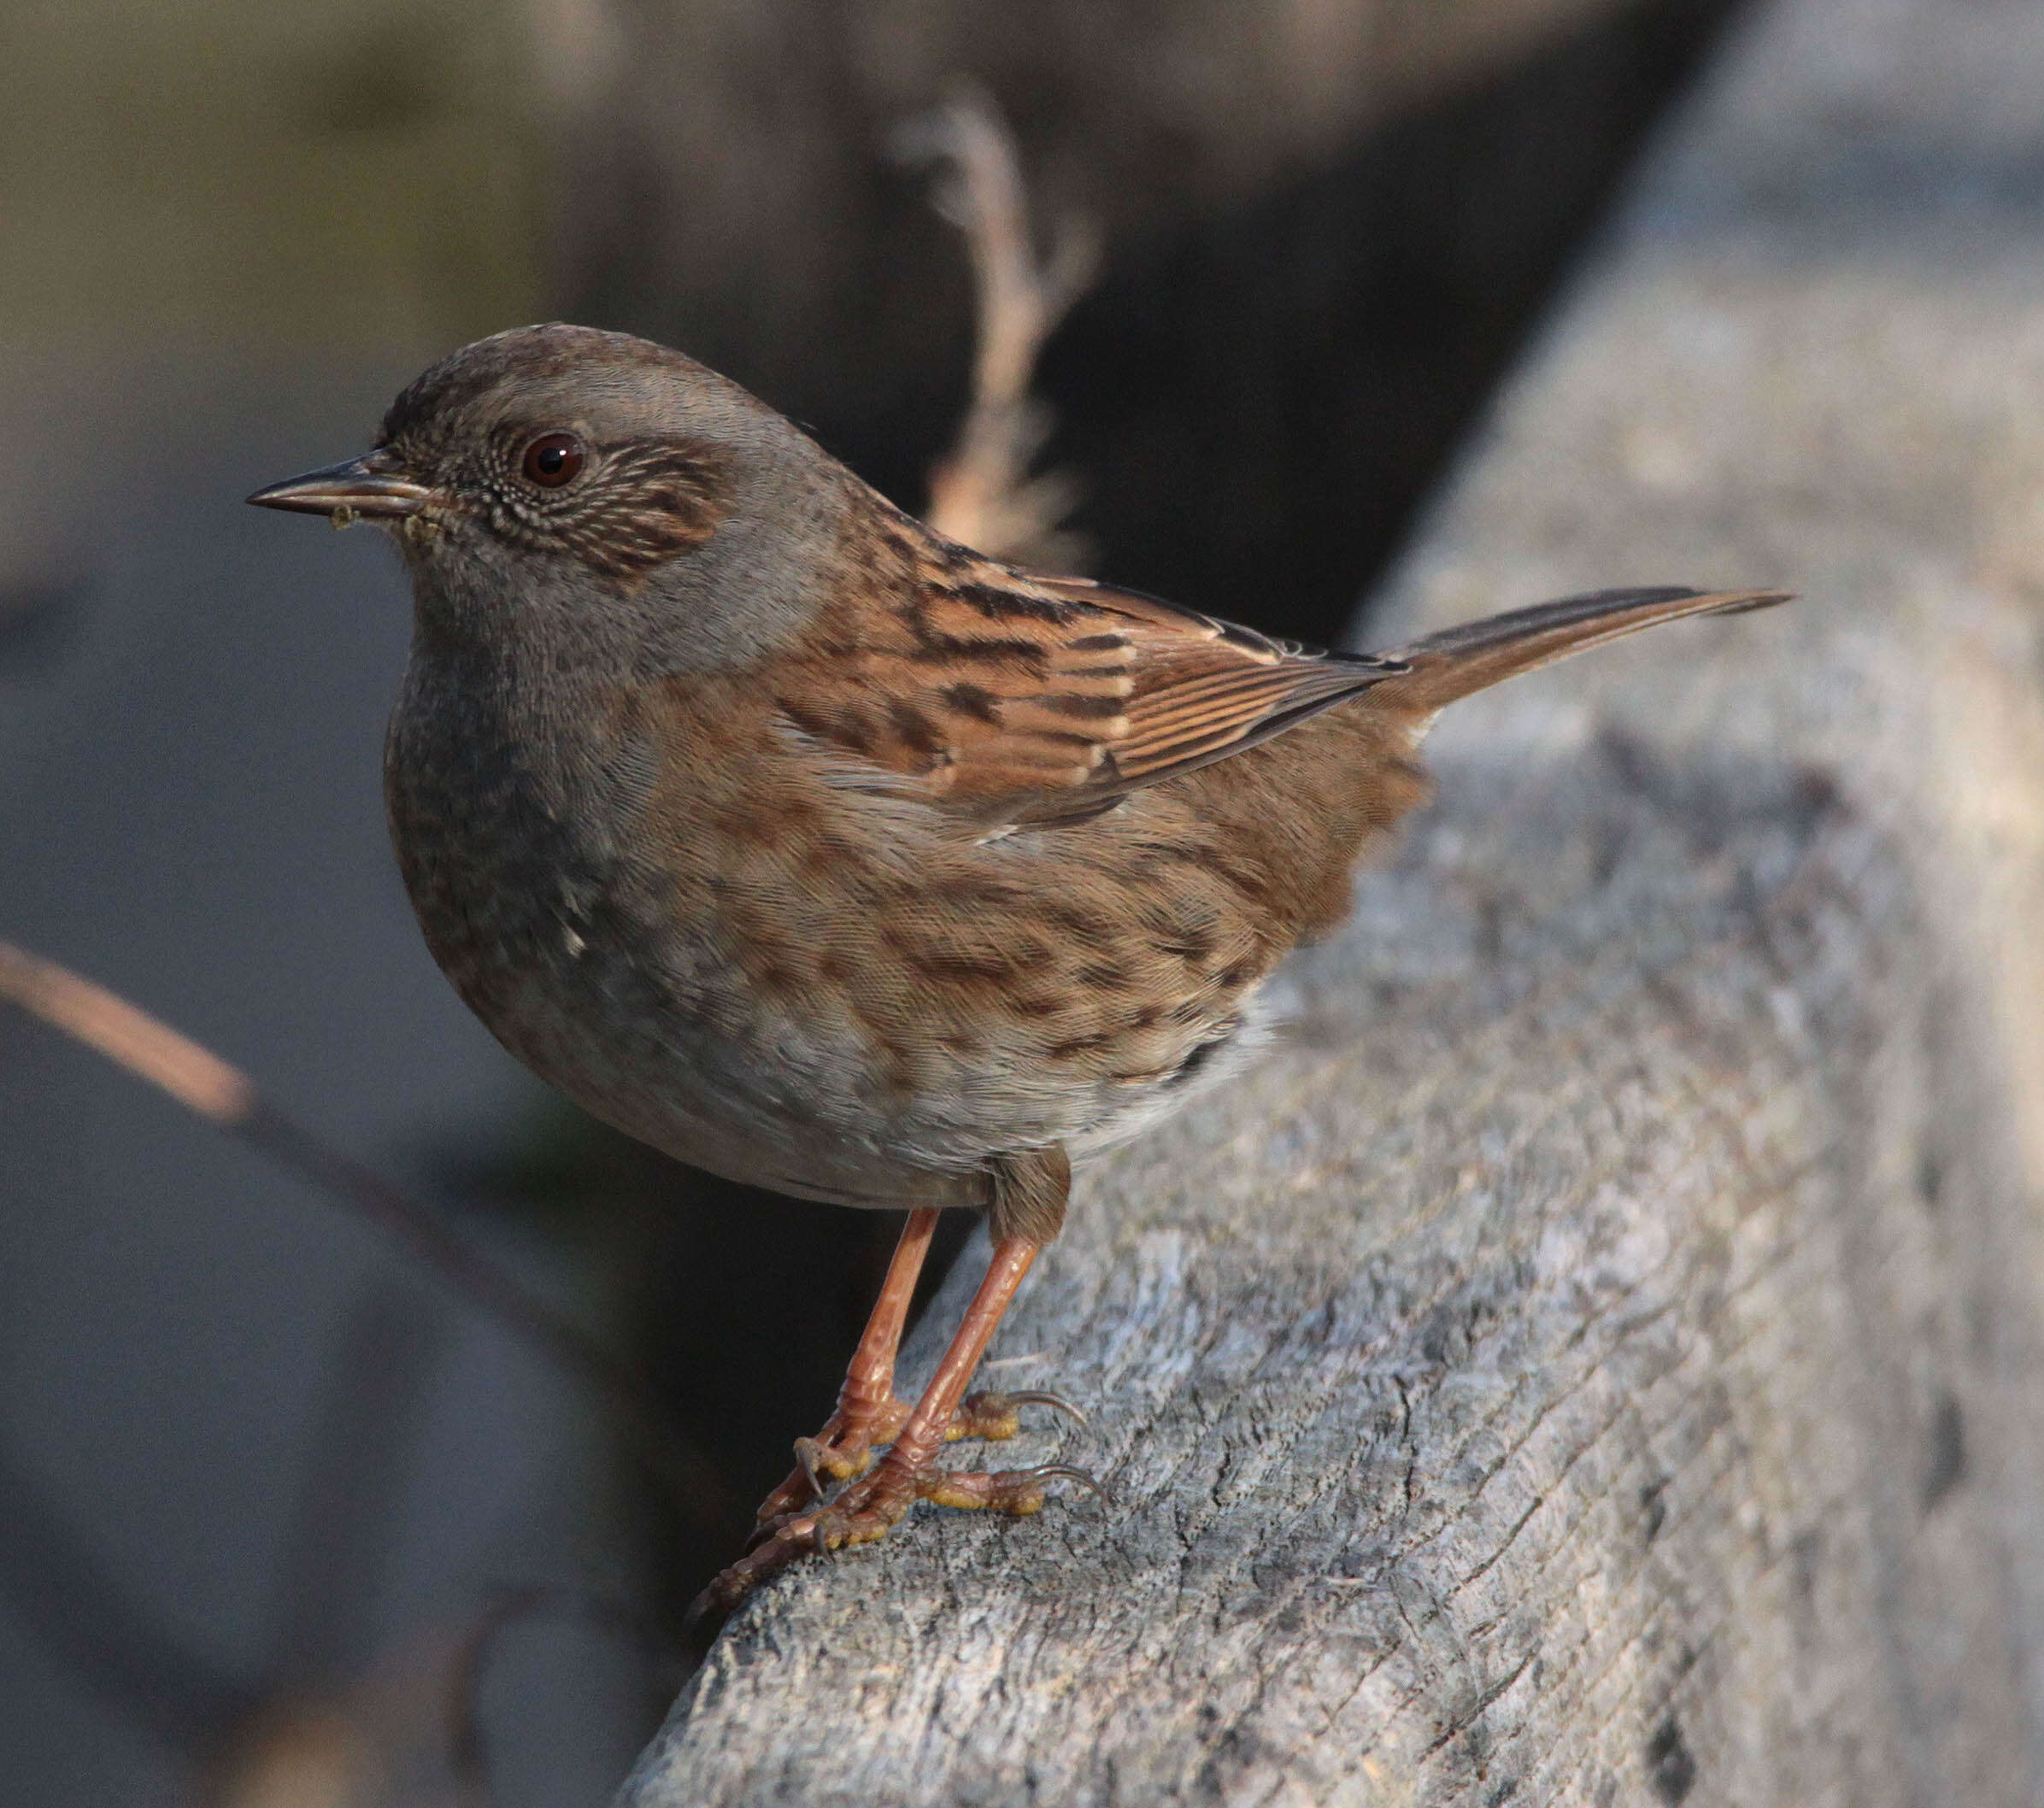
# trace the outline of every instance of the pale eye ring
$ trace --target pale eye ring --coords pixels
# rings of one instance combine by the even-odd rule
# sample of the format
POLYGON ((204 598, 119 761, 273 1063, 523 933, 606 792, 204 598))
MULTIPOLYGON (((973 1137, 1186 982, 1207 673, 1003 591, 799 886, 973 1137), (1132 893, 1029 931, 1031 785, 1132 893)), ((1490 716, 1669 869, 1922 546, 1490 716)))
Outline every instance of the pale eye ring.
POLYGON ((543 488, 560 488, 572 482, 584 469, 587 457, 579 438, 567 431, 553 431, 538 436, 527 444, 521 457, 520 472, 526 480, 543 488))

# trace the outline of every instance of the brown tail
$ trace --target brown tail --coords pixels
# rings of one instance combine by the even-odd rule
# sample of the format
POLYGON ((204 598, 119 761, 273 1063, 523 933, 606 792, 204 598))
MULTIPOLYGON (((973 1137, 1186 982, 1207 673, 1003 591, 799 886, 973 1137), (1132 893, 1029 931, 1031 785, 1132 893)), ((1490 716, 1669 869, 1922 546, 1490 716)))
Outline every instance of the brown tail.
POLYGON ((1429 717, 1445 705, 1507 678, 1655 624, 1690 615, 1738 613, 1767 608, 1790 600, 1790 593, 1771 590, 1702 592, 1680 588, 1611 590, 1536 605, 1448 629, 1381 655, 1409 665, 1410 672, 1375 684, 1365 696, 1377 707, 1429 717))

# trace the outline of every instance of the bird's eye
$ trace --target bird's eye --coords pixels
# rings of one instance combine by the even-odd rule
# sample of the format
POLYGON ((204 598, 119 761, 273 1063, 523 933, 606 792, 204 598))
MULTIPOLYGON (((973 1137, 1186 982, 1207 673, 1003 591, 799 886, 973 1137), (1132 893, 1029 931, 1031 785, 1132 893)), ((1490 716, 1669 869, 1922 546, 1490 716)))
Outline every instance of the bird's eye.
POLYGON ((580 442, 573 434, 556 431, 538 436, 526 447, 521 463, 522 474, 529 481, 542 487, 558 488, 573 481, 584 467, 586 455, 580 442))

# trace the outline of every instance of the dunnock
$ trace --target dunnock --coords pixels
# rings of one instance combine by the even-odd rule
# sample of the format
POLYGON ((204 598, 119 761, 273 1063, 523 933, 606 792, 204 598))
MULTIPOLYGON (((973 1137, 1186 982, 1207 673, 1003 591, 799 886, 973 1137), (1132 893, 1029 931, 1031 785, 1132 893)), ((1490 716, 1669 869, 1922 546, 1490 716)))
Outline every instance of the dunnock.
POLYGON ((260 490, 250 502, 391 528, 414 584, 414 650, 385 747, 387 807, 403 876, 431 949, 460 993, 511 1052, 599 1117, 690 1163, 790 1194, 912 1212, 832 1418, 762 1508, 753 1547, 704 1597, 719 1609, 799 1553, 878 1538, 919 1499, 1030 1512, 1064 1468, 968 1475, 934 1465, 948 1437, 1012 1435, 1017 1406, 1054 1398, 966 1394, 1006 1305, 1064 1213, 1072 1160, 1136 1133, 1225 1076, 1256 1040, 1259 987, 1286 952, 1340 920, 1357 856, 1424 795, 1415 749, 1442 705, 1520 672, 1665 619, 1771 605, 1778 592, 1620 590, 1525 608, 1375 655, 1311 652, 1140 595, 999 565, 919 526, 749 393, 680 355, 639 339, 559 324, 504 332, 455 352, 399 396, 367 456, 260 490), (938 1209, 985 1211, 993 1261, 937 1373, 912 1410, 893 1394, 895 1349, 938 1209))

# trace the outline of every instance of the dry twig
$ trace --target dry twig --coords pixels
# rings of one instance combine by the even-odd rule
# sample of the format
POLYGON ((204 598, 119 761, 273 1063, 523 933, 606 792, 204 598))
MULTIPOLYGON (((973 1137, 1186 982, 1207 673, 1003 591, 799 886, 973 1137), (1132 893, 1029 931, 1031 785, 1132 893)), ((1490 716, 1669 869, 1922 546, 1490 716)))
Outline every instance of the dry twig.
POLYGON ((1076 487, 1065 473, 1028 474, 1050 430, 1050 412, 1028 393, 1043 343, 1092 280, 1098 260, 1098 235, 1089 222, 1070 214, 1058 221, 1048 260, 1039 263, 1032 242, 1028 203, 1012 135, 988 97, 975 88, 961 88, 945 104, 907 124, 896 141, 904 158, 948 165, 933 197, 939 212, 966 235, 975 277, 978 332, 972 402, 953 450, 931 473, 929 521, 939 531, 991 556, 1075 570, 1084 560, 1084 542, 1060 526, 1076 502, 1076 487))
POLYGON ((567 1373, 606 1399, 631 1432, 641 1453, 667 1485, 680 1512, 708 1536, 731 1520, 735 1508, 708 1461, 692 1449, 632 1369, 450 1232, 438 1211, 405 1193, 351 1155, 334 1148, 263 1100, 246 1074, 116 995, 57 965, 0 940, 0 1001, 9 1001, 156 1087, 213 1124, 276 1159, 400 1242, 449 1285, 526 1339, 567 1373))

